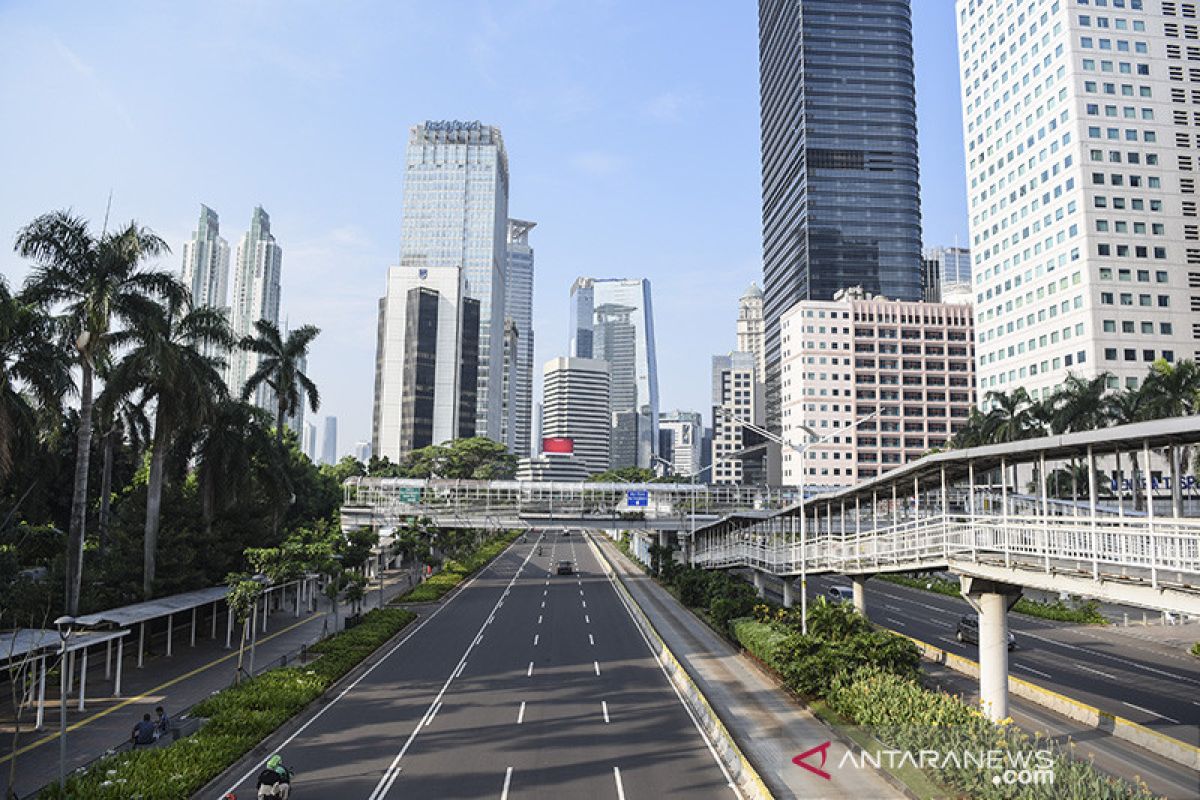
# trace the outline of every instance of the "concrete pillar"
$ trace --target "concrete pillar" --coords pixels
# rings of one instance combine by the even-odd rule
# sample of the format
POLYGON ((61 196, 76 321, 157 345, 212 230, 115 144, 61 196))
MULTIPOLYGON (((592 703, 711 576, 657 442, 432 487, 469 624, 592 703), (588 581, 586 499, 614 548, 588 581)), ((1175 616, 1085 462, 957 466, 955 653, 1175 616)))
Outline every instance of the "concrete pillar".
POLYGON ((866 618, 865 584, 871 575, 856 575, 851 577, 852 581, 853 604, 856 612, 866 618))
POLYGON ((659 546, 664 548, 669 546, 669 532, 661 529, 658 533, 658 542, 659 546))
POLYGON ((791 578, 785 577, 783 581, 783 604, 785 608, 792 608, 794 604, 794 590, 791 578))
POLYGON ((764 581, 762 572, 756 569, 753 572, 753 582, 757 597, 762 598, 764 597, 764 581))
POLYGON ((1009 634, 1007 613, 1021 596, 1021 587, 999 582, 961 576, 962 594, 978 613, 979 631, 980 696, 984 713, 990 719, 997 722, 1008 718, 1008 644, 1009 634))

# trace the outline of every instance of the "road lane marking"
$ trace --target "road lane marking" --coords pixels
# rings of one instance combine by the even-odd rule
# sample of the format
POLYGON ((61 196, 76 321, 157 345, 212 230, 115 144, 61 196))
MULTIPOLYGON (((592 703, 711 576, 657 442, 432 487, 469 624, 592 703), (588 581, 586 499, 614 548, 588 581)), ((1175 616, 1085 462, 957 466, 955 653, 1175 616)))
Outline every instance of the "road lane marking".
POLYGON ((1106 672, 1085 666, 1075 661, 1074 666, 1079 669, 1087 672, 1103 676, 1113 680, 1118 680, 1117 676, 1111 674, 1106 672))
POLYGON ((1200 686, 1200 681, 1180 674, 1154 668, 1147 665, 1134 663, 1122 658, 1110 655, 1106 653, 1051 639, 1033 633, 1022 631, 1023 635, 1042 641, 1048 644, 1062 647, 1086 653, 1090 655, 1108 659, 1119 662, 1125 668, 1131 670, 1140 670, 1157 674, 1166 677, 1200 686))
MULTIPOLYGON (((419 722, 385 771, 367 800, 382 800, 400 775, 400 762, 421 730, 421 726, 419 722)), ((440 702, 458 673, 460 672, 476 645, 473 643, 467 647, 455 669, 446 680, 430 704, 430 708, 440 702)), ((524 560, 514 573, 508 584, 510 589, 519 577, 524 567, 529 562, 530 554, 524 560)), ((503 601, 502 596, 492 610, 489 619, 494 618, 497 609, 503 601)), ((480 633, 488 623, 480 626, 480 633)))
POLYGON ((433 720, 442 706, 440 701, 428 714, 424 722, 423 727, 427 727, 433 720))
POLYGON ((624 792, 619 768, 614 766, 613 770, 617 791, 618 800, 625 800, 625 796, 624 792))
POLYGON ((533 670, 534 666, 534 662, 530 661, 528 666, 527 673, 527 677, 531 677, 533 670))
POLYGON ((511 766, 507 768, 501 796, 501 800, 507 800, 513 769, 511 766))
POLYGON ((477 645, 481 642, 482 638, 482 634, 478 634, 474 642, 475 645, 477 645))
POLYGON ((608 709, 606 701, 602 701, 602 709, 604 721, 607 725, 610 721, 608 709))
POLYGON ((1025 665, 1013 663, 1013 668, 1020 669, 1032 673, 1046 679, 1053 680, 1052 676, 1046 673, 1025 665))
POLYGON ((587 608, 587 604, 585 600, 580 602, 582 603, 582 606, 583 608, 587 608))
POLYGON ((1130 703, 1126 701, 1122 701, 1123 704, 1130 707, 1175 724, 1181 724, 1176 720, 1162 714, 1140 706, 1130 703))
POLYGON ((586 624, 590 624, 590 616, 586 614, 585 615, 585 622, 586 624))
POLYGON ((589 643, 590 645, 594 646, 594 640, 593 635, 589 633, 588 635, 589 643))
POLYGON ((545 601, 542 601, 540 607, 543 608, 545 607, 545 601))
POLYGON ((538 617, 538 623, 536 624, 542 624, 543 617, 544 616, 540 615, 538 617))
POLYGON ((548 589, 544 589, 543 594, 544 598, 548 593, 548 589))
POLYGON ((539 634, 535 634, 533 642, 533 646, 537 646, 539 641, 539 634))
POLYGON ((519 710, 517 720, 518 725, 523 723, 523 718, 525 713, 526 703, 525 701, 522 701, 519 710))
POLYGON ((598 662, 594 660, 594 668, 596 676, 600 676, 600 670, 598 662))
POLYGON ((897 620, 891 617, 885 617, 886 620, 898 626, 902 627, 906 627, 906 625, 903 621, 897 620))
POLYGON ((454 677, 459 677, 461 676, 466 665, 466 661, 462 661, 458 667, 458 668, 454 674, 454 677))
MULTIPOLYGON (((444 601, 431 614, 418 624, 380 658, 349 684, 335 697, 320 709, 277 747, 274 752, 280 752, 285 748, 385 662, 413 637, 435 618, 467 589, 478 581, 496 562, 491 565, 451 592, 444 601)), ((266 765, 265 757, 257 763, 246 773, 226 790, 226 794, 232 794, 238 787, 247 782, 266 765)), ((527 555, 513 577, 513 582, 520 574, 531 556, 527 555)), ((269 637, 273 638, 300 624, 300 622, 269 637)), ((119 704, 101 713, 107 713, 120 707, 125 704, 119 704)), ((130 698, 127 702, 136 702, 140 698, 130 698)), ((236 653, 232 653, 222 659, 235 657, 236 653)), ((507 548, 496 560, 508 553, 507 548)), ((82 725, 85 721, 75 724, 82 725)))
POLYGON ((583 590, 581 589, 580 588, 579 593, 582 597, 584 594, 583 590))

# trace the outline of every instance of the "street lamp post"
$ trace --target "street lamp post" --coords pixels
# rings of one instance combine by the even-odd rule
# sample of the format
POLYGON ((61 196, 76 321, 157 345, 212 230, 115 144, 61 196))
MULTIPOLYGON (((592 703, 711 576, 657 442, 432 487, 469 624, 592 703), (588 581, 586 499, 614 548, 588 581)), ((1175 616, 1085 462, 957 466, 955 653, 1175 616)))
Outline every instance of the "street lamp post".
POLYGON ((806 556, 807 534, 807 515, 805 491, 805 459, 807 451, 812 447, 825 443, 831 436, 839 435, 879 416, 878 410, 855 421, 846 427, 839 428, 824 436, 818 436, 815 430, 803 424, 798 426, 807 434, 808 439, 805 443, 797 445, 768 430, 736 416, 727 409, 721 407, 720 412, 728 419, 758 434, 771 441, 796 451, 799 457, 800 476, 799 480, 800 510, 800 560, 801 582, 801 614, 802 634, 807 634, 807 560, 806 556))
POLYGON ((67 655, 67 642, 73 631, 73 627, 76 622, 75 618, 71 616, 61 616, 54 621, 61 642, 60 655, 60 736, 59 759, 59 784, 60 790, 65 797, 66 763, 67 705, 67 676, 68 672, 66 663, 67 655))

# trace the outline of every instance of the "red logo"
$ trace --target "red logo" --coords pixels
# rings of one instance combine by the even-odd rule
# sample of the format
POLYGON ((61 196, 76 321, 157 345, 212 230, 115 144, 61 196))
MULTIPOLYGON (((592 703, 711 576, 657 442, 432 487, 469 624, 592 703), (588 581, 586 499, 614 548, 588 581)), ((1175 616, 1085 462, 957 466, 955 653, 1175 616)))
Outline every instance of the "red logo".
POLYGON ((827 753, 832 741, 828 741, 800 754, 792 759, 793 763, 827 780, 831 780, 831 775, 819 767, 824 767, 827 759, 827 753), (805 759, 819 752, 820 756, 820 766, 818 767, 807 763, 805 759))

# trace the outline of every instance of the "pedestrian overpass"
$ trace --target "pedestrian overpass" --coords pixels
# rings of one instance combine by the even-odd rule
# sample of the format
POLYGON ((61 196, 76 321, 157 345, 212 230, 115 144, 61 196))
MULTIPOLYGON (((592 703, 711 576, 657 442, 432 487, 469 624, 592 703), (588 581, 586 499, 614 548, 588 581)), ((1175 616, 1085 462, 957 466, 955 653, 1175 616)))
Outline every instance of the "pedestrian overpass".
POLYGON ((864 611, 863 582, 877 573, 946 569, 960 576, 963 594, 980 614, 980 676, 982 701, 992 719, 1007 717, 1007 613, 1026 587, 1088 596, 1105 601, 1200 616, 1200 519, 1183 514, 1195 483, 1185 479, 1182 462, 1200 439, 1200 417, 1185 417, 932 454, 875 478, 768 514, 735 512, 697 529, 690 539, 690 562, 705 568, 753 568, 758 585, 764 572, 784 578, 784 605, 793 604, 792 579, 814 573, 839 573, 852 577, 856 607, 864 611))

